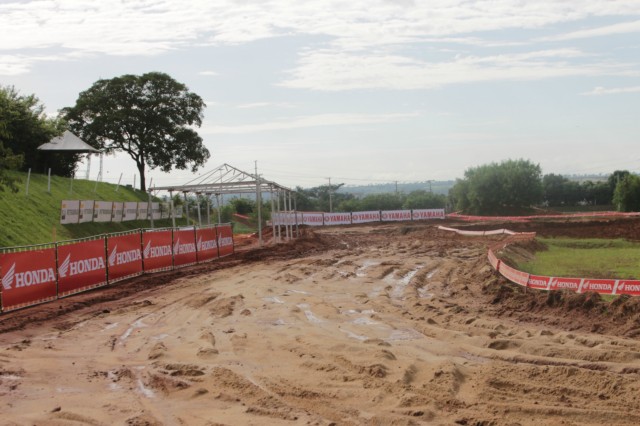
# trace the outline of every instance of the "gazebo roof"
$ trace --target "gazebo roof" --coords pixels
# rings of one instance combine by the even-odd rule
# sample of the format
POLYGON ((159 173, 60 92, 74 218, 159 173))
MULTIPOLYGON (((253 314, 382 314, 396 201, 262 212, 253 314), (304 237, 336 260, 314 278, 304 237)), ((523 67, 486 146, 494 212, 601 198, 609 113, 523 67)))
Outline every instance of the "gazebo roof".
POLYGON ((38 147, 39 150, 58 151, 63 151, 81 153, 100 153, 100 150, 93 147, 83 141, 78 137, 69 131, 67 130, 60 136, 54 138, 50 141, 38 147))

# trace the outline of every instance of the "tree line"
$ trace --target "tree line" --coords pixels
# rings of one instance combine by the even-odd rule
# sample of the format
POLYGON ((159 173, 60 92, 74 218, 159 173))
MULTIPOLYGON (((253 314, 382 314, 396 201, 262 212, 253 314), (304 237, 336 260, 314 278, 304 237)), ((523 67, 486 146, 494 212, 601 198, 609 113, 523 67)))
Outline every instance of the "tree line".
POLYGON ((519 159, 488 164, 470 168, 465 171, 464 178, 458 179, 449 193, 449 203, 453 209, 472 214, 495 215, 530 213, 533 207, 551 208, 556 207, 612 205, 619 211, 640 211, 640 177, 627 171, 616 170, 604 181, 591 181, 577 182, 556 174, 543 175, 539 165, 526 160, 519 159))

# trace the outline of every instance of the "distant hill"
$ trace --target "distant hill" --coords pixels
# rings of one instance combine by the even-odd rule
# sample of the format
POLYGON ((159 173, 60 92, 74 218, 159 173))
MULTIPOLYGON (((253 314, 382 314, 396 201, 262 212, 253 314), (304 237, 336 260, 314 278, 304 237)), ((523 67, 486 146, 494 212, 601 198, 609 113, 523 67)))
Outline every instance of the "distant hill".
POLYGON ((340 188, 337 192, 350 193, 360 197, 372 194, 385 193, 393 193, 397 190, 398 192, 409 193, 416 190, 422 190, 431 191, 438 194, 447 195, 449 190, 455 183, 455 181, 428 181, 408 183, 395 183, 395 182, 376 184, 364 185, 359 186, 355 185, 346 185, 340 188))
MULTIPOLYGON (((13 193, 6 189, 0 192, 0 247, 18 246, 53 242, 54 238, 58 241, 78 238, 145 227, 149 227, 149 221, 134 221, 118 223, 88 223, 69 225, 60 225, 61 200, 141 201, 148 201, 148 193, 121 186, 116 193, 116 185, 80 179, 72 179, 55 176, 51 176, 51 194, 47 189, 47 175, 32 174, 29 186, 29 196, 26 195, 27 173, 11 172, 10 174, 21 180, 18 193, 13 193)), ((155 226, 170 226, 171 220, 156 221, 155 226)))

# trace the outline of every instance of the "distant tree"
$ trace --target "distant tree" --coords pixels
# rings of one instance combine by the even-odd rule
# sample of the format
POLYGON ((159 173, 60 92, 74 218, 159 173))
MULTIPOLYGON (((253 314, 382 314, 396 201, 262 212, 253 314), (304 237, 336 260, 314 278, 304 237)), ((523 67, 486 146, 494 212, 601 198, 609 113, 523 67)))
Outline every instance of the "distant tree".
POLYGON ((561 175, 553 174, 548 174, 543 176, 542 182, 543 190, 543 199, 547 202, 549 206, 561 206, 567 202, 567 184, 570 182, 569 179, 561 175))
POLYGON ((404 200, 402 195, 394 193, 385 193, 381 194, 374 194, 368 195, 359 200, 360 210, 366 211, 371 210, 397 210, 402 208, 404 200))
POLYGON ((126 152, 135 162, 140 175, 140 190, 146 190, 145 168, 160 168, 164 173, 174 169, 187 169, 189 164, 194 172, 207 161, 210 154, 203 144, 202 139, 192 128, 201 126, 205 106, 204 101, 197 94, 190 92, 186 86, 163 73, 151 72, 140 76, 126 75, 110 79, 100 79, 87 90, 81 93, 73 107, 64 108, 60 113, 68 122, 70 128, 85 141, 108 152, 119 151, 126 152))
POLYGON ((332 205, 335 212, 338 206, 344 201, 354 198, 353 194, 343 193, 337 191, 345 184, 341 183, 340 184, 324 185, 306 189, 297 186, 295 197, 296 197, 297 209, 300 211, 321 211, 330 212, 330 205, 332 205))
POLYGON ((18 164, 11 160, 13 165, 24 171, 31 169, 35 172, 45 173, 50 167, 53 174, 63 176, 73 176, 77 163, 80 158, 78 154, 68 154, 40 151, 36 148, 63 133, 65 124, 62 120, 49 118, 44 114, 44 107, 35 95, 22 95, 13 87, 0 87, 0 143, 3 147, 6 155, 14 155, 19 156, 24 160, 18 164))
POLYGON ((626 170, 616 170, 609 176, 607 182, 611 192, 612 195, 615 191, 617 184, 621 181, 627 176, 630 175, 630 172, 626 170))
POLYGON ((235 213, 243 215, 248 215, 254 211, 256 207, 255 201, 244 198, 234 198, 228 202, 234 207, 235 213))
POLYGON ((507 160, 498 164, 494 163, 465 170, 465 178, 456 182, 451 191, 456 202, 455 208, 477 214, 511 213, 526 209, 540 202, 543 194, 541 170, 539 166, 525 160, 507 160))
POLYGON ((444 208, 446 204, 446 197, 441 194, 436 194, 423 190, 417 190, 409 193, 406 197, 403 204, 403 209, 421 209, 444 208))
POLYGON ((632 211, 640 211, 640 177, 630 174, 628 174, 622 178, 617 184, 614 194, 613 202, 619 211, 629 212, 632 211))

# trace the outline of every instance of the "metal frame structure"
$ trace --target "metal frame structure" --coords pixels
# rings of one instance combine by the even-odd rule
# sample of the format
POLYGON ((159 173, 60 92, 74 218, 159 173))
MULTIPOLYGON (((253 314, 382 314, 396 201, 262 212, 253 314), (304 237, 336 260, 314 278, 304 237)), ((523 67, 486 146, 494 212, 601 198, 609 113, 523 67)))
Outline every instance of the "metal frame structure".
MULTIPOLYGON (((258 229, 260 247, 262 244, 262 232, 261 215, 262 193, 270 193, 271 207, 271 212, 292 211, 295 191, 291 189, 260 177, 257 171, 253 174, 243 171, 226 163, 184 184, 149 188, 149 191, 169 191, 173 203, 173 192, 180 192, 184 194, 185 200, 188 193, 208 196, 215 195, 218 207, 218 222, 220 222, 220 196, 227 194, 255 194, 258 208, 258 229), (279 208, 283 200, 283 209, 279 208)), ((276 227, 272 220, 272 228, 274 240, 280 241, 282 234, 281 226, 276 227)), ((293 237, 293 225, 287 225, 284 230, 287 239, 293 237)), ((198 198, 198 220, 201 225, 199 202, 198 198)), ((298 226, 296 222, 296 236, 298 233, 298 226)), ((175 226, 175 218, 171 215, 175 226)), ((187 220, 189 214, 187 209, 187 220)), ((173 213, 173 204, 171 209, 173 213)))

